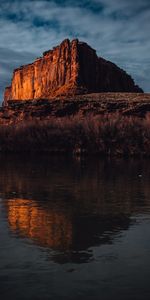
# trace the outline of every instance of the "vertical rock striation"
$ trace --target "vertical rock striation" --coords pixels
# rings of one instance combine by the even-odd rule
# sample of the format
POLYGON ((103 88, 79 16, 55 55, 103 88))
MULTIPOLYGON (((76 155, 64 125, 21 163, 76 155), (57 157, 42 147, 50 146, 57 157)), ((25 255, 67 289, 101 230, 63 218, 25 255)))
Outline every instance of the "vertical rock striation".
POLYGON ((133 79, 124 71, 112 63, 96 55, 96 51, 84 42, 80 42, 76 39, 70 42, 67 38, 58 46, 50 50, 43 53, 43 57, 38 58, 31 64, 26 65, 14 70, 11 86, 5 89, 4 98, 4 104, 6 104, 8 100, 25 100, 43 98, 51 98, 60 95, 67 95, 80 94, 94 92, 142 92, 142 89, 135 85, 133 79))

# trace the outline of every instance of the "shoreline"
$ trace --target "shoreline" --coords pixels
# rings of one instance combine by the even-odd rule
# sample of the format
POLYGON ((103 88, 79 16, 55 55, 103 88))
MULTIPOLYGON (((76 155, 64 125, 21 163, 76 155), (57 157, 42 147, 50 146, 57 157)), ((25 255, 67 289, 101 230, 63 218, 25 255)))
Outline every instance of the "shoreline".
POLYGON ((93 155, 105 157, 113 156, 124 157, 150 157, 150 94, 114 93, 103 93, 101 94, 93 94, 78 96, 71 98, 48 100, 43 99, 30 101, 10 101, 10 103, 0 109, 0 152, 17 153, 21 153, 25 152, 32 153, 66 154, 80 156, 93 156, 93 155))

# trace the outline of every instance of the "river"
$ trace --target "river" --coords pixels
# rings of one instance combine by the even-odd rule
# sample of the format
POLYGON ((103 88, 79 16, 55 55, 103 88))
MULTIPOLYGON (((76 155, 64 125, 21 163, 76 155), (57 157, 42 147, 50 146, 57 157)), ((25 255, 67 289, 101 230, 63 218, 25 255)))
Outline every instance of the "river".
POLYGON ((150 274, 150 161, 144 160, 101 159, 53 157, 39 155, 35 157, 31 156, 3 155, 0 159, 0 299, 5 300, 9 299, 22 300, 30 299, 34 300, 59 299, 71 300, 76 299, 108 300, 112 299, 145 300, 150 299, 150 286, 149 282, 150 274))

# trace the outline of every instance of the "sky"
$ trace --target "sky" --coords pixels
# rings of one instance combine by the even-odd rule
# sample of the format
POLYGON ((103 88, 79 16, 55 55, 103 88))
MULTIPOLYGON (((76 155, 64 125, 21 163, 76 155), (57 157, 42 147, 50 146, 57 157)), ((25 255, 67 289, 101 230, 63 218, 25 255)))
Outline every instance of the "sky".
POLYGON ((96 50, 98 55, 117 64, 119 66, 127 71, 134 79, 137 84, 144 89, 145 92, 150 92, 150 0, 56 0, 0 0, 0 100, 2 100, 5 86, 10 86, 13 69, 27 63, 31 62, 38 57, 45 51, 50 49, 57 45, 66 38, 77 38, 82 41, 86 42, 96 50))

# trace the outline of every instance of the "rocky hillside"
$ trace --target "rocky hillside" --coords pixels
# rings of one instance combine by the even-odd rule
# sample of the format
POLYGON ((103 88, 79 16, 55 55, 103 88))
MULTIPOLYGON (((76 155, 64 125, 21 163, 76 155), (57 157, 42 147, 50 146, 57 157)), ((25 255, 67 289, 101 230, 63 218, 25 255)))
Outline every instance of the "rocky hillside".
POLYGON ((0 110, 0 123, 5 125, 10 124, 15 124, 21 121, 42 120, 50 120, 52 117, 55 118, 72 117, 77 116, 81 119, 90 115, 93 116, 101 116, 105 115, 109 113, 118 113, 124 116, 131 116, 144 117, 146 113, 150 112, 150 94, 138 93, 93 93, 95 94, 78 95, 68 98, 59 98, 52 101, 45 99, 25 101, 16 101, 12 100, 8 101, 7 106, 3 106, 0 110))
POLYGON ((17 100, 38 99, 42 98, 47 99, 62 95, 70 96, 71 95, 97 92, 143 92, 136 84, 135 86, 133 79, 127 73, 111 62, 97 56, 96 51, 87 44, 76 39, 72 41, 65 39, 59 46, 55 47, 51 50, 44 52, 42 57, 36 59, 33 63, 26 65, 14 70, 12 80, 11 86, 5 89, 4 102, 6 104, 8 100, 17 100))

